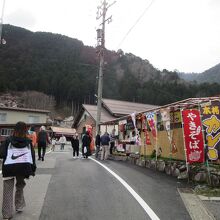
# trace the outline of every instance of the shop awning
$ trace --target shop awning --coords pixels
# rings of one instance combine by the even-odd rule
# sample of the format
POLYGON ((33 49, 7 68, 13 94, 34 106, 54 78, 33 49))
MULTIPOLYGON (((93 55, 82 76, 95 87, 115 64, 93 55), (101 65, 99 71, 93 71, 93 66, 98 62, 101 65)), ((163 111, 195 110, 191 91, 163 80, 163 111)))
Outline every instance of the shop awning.
POLYGON ((50 128, 52 132, 56 135, 61 136, 61 135, 68 136, 74 136, 72 135, 76 134, 76 130, 72 128, 68 128, 60 127, 51 126, 50 128))

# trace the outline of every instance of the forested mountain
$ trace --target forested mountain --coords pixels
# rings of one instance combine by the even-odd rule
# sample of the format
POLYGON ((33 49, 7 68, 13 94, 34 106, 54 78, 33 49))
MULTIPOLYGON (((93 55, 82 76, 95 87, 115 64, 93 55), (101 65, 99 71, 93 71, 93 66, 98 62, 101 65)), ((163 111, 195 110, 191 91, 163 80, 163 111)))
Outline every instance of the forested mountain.
POLYGON ((217 65, 207 70, 202 73, 198 74, 199 73, 187 73, 189 74, 183 73, 179 73, 180 78, 181 78, 187 81, 195 81, 199 83, 215 83, 220 83, 220 64, 217 65))
MULTIPOLYGON (((92 47, 86 46, 81 41, 67 37, 62 35, 42 32, 32 32, 22 28, 9 25, 3 25, 3 37, 8 43, 4 45, 0 44, 0 92, 3 93, 9 91, 22 91, 33 90, 42 92, 55 98, 57 105, 65 104, 70 105, 84 103, 94 104, 97 91, 97 79, 99 64, 97 49, 92 47)), ((207 83, 198 85, 187 83, 182 79, 181 80, 176 72, 170 72, 166 70, 160 71, 153 67, 148 60, 144 60, 130 53, 124 53, 121 50, 117 52, 113 51, 106 51, 105 58, 106 62, 104 72, 104 78, 103 97, 108 98, 161 105, 190 97, 209 96, 220 94, 220 86, 217 84, 208 85, 207 83)))

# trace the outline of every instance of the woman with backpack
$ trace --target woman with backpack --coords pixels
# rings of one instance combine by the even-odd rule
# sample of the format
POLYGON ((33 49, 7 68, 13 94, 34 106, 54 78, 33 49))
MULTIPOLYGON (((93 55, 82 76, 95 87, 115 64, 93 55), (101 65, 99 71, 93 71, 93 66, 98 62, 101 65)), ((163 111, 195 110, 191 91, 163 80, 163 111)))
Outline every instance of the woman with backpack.
POLYGON ((36 168, 35 159, 35 153, 32 145, 32 141, 27 137, 27 125, 23 122, 18 122, 15 126, 14 132, 12 136, 5 140, 1 147, 0 158, 3 158, 2 168, 3 182, 3 192, 2 211, 3 219, 9 219, 13 217, 13 192, 15 186, 15 197, 14 202, 16 211, 20 212, 25 206, 25 201, 24 197, 23 190, 26 184, 25 179, 35 175, 36 168), (14 183, 16 179, 16 184, 14 183))

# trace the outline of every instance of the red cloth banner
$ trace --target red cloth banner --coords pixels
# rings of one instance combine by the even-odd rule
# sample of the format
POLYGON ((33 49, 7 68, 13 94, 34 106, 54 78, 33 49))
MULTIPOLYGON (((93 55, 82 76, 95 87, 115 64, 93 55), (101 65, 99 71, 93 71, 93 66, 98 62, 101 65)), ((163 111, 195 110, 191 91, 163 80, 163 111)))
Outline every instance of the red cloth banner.
POLYGON ((146 139, 146 143, 147 145, 151 145, 151 143, 149 133, 146 129, 145 131, 146 139))
POLYGON ((186 152, 187 160, 188 163, 193 163, 197 162, 201 163, 204 162, 204 144, 202 132, 202 126, 200 118, 200 113, 199 111, 195 109, 190 109, 192 110, 183 110, 182 113, 183 122, 184 136, 186 152))

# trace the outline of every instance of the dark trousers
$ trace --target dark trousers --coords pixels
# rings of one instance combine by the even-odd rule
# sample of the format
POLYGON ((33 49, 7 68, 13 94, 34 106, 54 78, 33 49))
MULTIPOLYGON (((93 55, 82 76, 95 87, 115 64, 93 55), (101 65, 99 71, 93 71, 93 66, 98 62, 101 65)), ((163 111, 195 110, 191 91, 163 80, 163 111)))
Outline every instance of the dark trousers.
POLYGON ((46 143, 42 142, 39 142, 38 145, 38 159, 44 158, 46 151, 46 143))
POLYGON ((64 149, 65 144, 63 143, 61 143, 60 148, 61 150, 65 150, 64 149))
POLYGON ((79 156, 79 147, 73 147, 73 157, 74 157, 76 156, 74 155, 79 156))
POLYGON ((95 157, 98 158, 98 154, 100 150, 100 146, 98 145, 96 145, 96 150, 95 157))
POLYGON ((114 153, 113 152, 113 150, 115 146, 115 142, 110 142, 110 154, 114 153))
POLYGON ((90 148, 89 146, 82 146, 82 154, 84 158, 89 158, 87 157, 91 155, 90 148), (87 151, 85 154, 84 150, 84 147, 86 147, 87 151))

